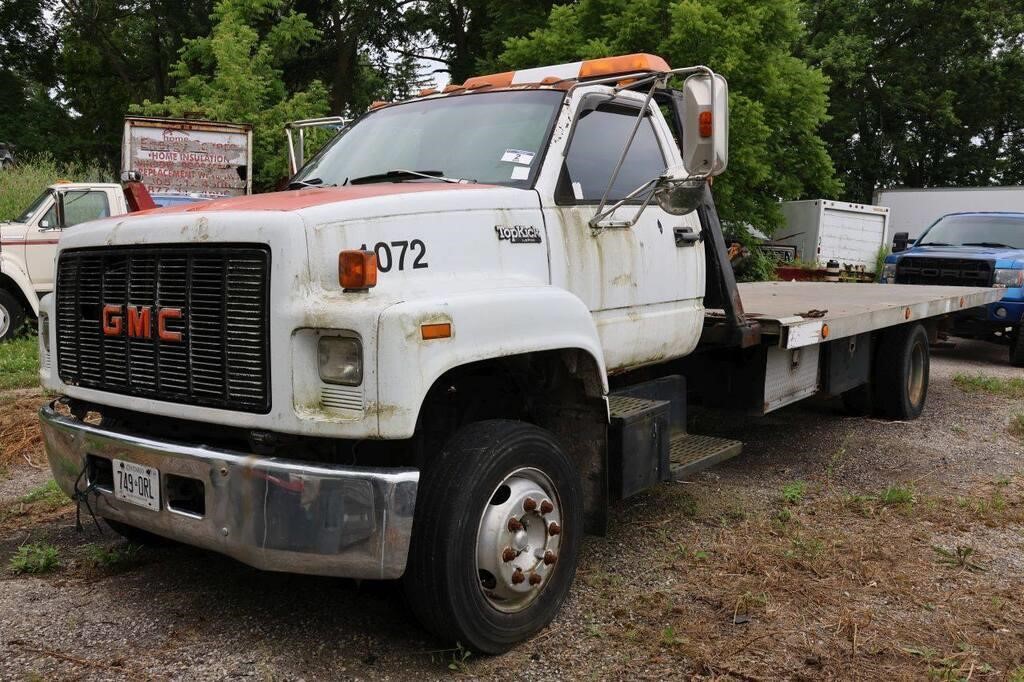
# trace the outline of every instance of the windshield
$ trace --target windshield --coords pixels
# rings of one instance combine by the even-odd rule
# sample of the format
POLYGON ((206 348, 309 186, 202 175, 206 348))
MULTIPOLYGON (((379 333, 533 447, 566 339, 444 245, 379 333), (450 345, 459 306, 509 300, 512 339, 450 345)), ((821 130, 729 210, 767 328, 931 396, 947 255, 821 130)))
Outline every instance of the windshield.
POLYGON ((975 246, 1000 248, 1004 247, 1024 249, 1024 216, 1017 217, 1005 215, 951 215, 942 218, 931 227, 917 242, 916 246, 975 246))
POLYGON ((48 190, 42 193, 19 217, 14 220, 14 222, 23 223, 28 222, 50 196, 51 192, 48 190))
MULTIPOLYGON (((423 172, 484 183, 528 188, 541 160, 541 151, 563 96, 561 91, 532 90, 473 94, 410 102, 372 112, 341 133, 296 175, 292 182, 312 185, 345 185, 353 180, 382 175, 398 170, 423 172)), ((374 181, 437 182, 441 180, 393 174, 374 181)))

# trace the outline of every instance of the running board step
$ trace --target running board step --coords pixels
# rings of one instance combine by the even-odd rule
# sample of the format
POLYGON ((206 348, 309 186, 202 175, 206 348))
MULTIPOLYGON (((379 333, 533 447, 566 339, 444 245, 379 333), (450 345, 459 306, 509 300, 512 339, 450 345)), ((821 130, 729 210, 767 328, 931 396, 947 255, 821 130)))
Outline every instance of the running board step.
POLYGON ((734 440, 702 435, 688 434, 681 434, 670 440, 669 453, 671 476, 672 480, 678 480, 701 471, 740 454, 742 450, 742 442, 734 440))

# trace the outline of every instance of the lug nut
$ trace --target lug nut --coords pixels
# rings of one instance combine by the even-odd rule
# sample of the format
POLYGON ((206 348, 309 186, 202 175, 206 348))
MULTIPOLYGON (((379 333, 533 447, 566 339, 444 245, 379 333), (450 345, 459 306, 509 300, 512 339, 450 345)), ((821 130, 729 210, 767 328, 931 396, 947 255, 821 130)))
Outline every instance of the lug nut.
POLYGON ((542 581, 542 577, 536 573, 531 573, 529 577, 529 584, 533 586, 539 585, 542 581))
POLYGON ((552 565, 557 561, 557 557, 553 551, 548 550, 544 553, 543 560, 545 565, 552 565))
POLYGON ((523 507, 525 511, 530 512, 534 511, 537 507, 537 502, 532 498, 528 497, 523 500, 523 507))
POLYGON ((508 530, 513 533, 518 532, 523 529, 523 525, 521 521, 514 517, 509 519, 507 526, 508 530))
POLYGON ((557 522, 551 522, 548 527, 548 534, 554 536, 559 534, 561 529, 557 522))
POLYGON ((547 514, 553 511, 554 507, 551 501, 546 499, 541 502, 540 507, 540 513, 543 515, 547 514))
POLYGON ((507 547, 503 549, 502 557, 503 561, 507 563, 512 561, 519 555, 512 547, 507 547))
POLYGON ((524 573, 520 568, 516 568, 511 577, 512 584, 521 584, 526 579, 524 573))

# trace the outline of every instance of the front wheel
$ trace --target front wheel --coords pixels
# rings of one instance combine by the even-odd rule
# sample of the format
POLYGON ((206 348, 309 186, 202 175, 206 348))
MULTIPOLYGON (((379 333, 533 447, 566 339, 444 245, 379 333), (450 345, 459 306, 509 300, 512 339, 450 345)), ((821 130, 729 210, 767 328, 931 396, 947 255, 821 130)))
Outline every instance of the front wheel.
POLYGON ((541 629, 553 619, 567 595, 574 577, 582 528, 582 492, 578 470, 549 432, 529 424, 504 419, 473 423, 461 429, 422 473, 417 500, 410 556, 404 582, 410 606, 424 627, 446 640, 486 654, 500 654, 541 629))
POLYGON ((1009 354, 1009 360, 1011 364, 1016 367, 1024 367, 1024 322, 1021 327, 1016 329, 1011 340, 1009 354))
POLYGON ((0 342, 8 340, 12 338, 20 331, 25 319, 25 312, 24 308, 18 300, 12 295, 8 291, 0 290, 0 342))

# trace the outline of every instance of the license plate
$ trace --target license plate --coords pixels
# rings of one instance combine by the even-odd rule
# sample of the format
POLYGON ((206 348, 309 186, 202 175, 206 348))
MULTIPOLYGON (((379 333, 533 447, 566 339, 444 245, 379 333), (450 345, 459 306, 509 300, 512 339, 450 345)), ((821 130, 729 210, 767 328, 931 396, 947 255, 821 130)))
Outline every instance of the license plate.
POLYGON ((159 471, 155 468, 131 462, 113 459, 114 485, 114 494, 116 498, 127 502, 153 510, 159 510, 160 502, 159 471))

